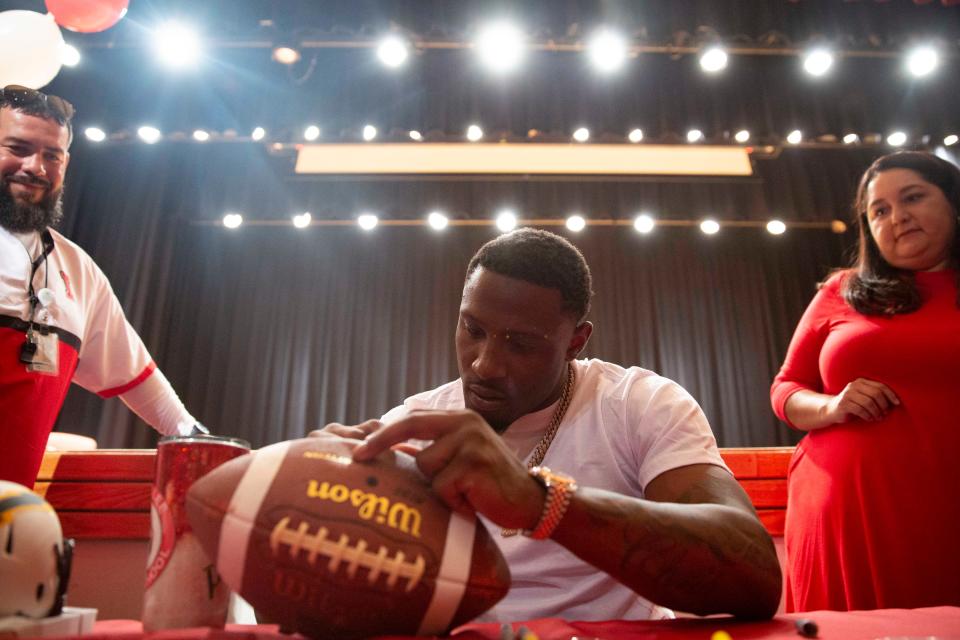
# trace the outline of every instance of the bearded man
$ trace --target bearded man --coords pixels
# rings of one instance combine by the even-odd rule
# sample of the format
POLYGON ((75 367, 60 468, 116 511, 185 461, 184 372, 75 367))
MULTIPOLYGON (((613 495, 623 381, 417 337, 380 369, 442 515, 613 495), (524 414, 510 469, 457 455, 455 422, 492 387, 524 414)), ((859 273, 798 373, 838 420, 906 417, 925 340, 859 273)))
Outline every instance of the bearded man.
POLYGON ((0 90, 0 444, 0 478, 32 487, 47 443, 71 381, 103 397, 119 396, 131 409, 162 434, 186 434, 204 430, 188 412, 125 317, 105 275, 84 251, 53 229, 62 217, 63 183, 70 156, 72 105, 61 98, 21 86, 8 86, 0 90))

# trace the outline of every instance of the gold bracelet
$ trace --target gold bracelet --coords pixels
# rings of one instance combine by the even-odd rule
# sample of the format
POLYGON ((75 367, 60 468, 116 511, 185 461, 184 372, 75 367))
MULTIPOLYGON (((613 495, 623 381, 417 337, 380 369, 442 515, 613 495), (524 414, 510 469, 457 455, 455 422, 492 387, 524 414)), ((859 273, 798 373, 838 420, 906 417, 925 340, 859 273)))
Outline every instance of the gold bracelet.
POLYGON ((547 490, 547 494, 541 516, 534 528, 530 530, 524 530, 523 534, 531 538, 540 540, 550 537, 566 513, 573 495, 577 489, 577 484, 573 478, 564 474, 551 471, 547 466, 536 466, 529 469, 530 475, 540 482, 547 490))

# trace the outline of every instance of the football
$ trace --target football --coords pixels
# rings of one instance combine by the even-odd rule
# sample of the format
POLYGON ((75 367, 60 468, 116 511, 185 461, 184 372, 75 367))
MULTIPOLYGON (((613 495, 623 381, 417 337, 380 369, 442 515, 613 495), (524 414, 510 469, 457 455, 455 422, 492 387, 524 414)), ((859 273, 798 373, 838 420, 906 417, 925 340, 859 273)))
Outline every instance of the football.
POLYGON ((190 525, 225 582, 261 614, 284 629, 316 637, 362 637, 387 634, 422 635, 439 634, 476 617, 497 603, 510 588, 510 572, 497 546, 480 520, 452 512, 435 494, 410 455, 392 450, 367 463, 352 462, 351 454, 358 441, 325 435, 277 443, 223 464, 196 482, 188 492, 186 506, 190 525))

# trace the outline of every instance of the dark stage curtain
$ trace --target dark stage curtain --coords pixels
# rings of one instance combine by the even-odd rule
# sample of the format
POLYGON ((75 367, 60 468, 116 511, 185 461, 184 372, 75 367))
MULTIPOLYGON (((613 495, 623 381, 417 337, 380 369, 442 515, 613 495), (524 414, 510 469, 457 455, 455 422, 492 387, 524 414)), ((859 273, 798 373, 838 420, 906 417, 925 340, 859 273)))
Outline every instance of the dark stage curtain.
MULTIPOLYGON (((410 395, 456 377, 452 337, 465 265, 474 251, 494 234, 492 227, 455 227, 440 235, 425 227, 381 227, 367 235, 354 227, 295 229, 289 226, 225 228, 198 223, 234 209, 262 218, 288 219, 290 213, 308 208, 318 217, 354 215, 361 202, 388 216, 418 216, 438 205, 457 215, 488 215, 493 207, 509 200, 528 215, 563 215, 577 202, 591 215, 632 216, 639 208, 656 207, 663 217, 696 218, 710 212, 720 218, 763 219, 775 214, 789 220, 828 220, 844 215, 855 177, 872 160, 872 152, 795 150, 774 159, 757 161, 757 178, 739 181, 619 182, 402 182, 293 179, 285 162, 252 145, 172 145, 77 148, 70 171, 65 232, 89 252, 108 275, 130 319, 191 411, 216 432, 244 437, 259 445, 298 436, 329 421, 354 422, 378 416, 410 395)), ((796 437, 771 414, 767 392, 798 318, 824 275, 841 263, 852 238, 822 230, 794 230, 775 238, 759 228, 727 229, 710 238, 691 228, 661 228, 644 237, 627 227, 588 227, 581 235, 564 232, 583 251, 594 272, 596 294, 591 317, 597 328, 585 355, 650 368, 680 382, 701 402, 722 446, 789 444, 796 437)), ((156 436, 114 399, 107 402, 76 388, 69 396, 57 428, 95 436, 102 446, 151 446, 156 436)))

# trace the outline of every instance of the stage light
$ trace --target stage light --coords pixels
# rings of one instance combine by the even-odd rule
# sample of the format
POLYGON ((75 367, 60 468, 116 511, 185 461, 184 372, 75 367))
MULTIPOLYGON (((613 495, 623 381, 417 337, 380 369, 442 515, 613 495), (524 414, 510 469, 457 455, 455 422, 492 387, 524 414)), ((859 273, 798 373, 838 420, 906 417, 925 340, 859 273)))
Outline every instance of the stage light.
POLYGON ((84 130, 84 134, 87 139, 93 142, 103 142, 106 138, 106 133, 101 129, 97 127, 88 127, 84 130))
POLYGON ((410 130, 408 136, 409 134, 410 140, 411 139, 415 141, 421 141, 422 139, 422 135, 419 131, 415 130, 410 130))
POLYGON ((72 45, 64 43, 61 54, 61 61, 64 66, 71 67, 75 67, 80 63, 81 55, 78 49, 72 45))
POLYGON ((689 143, 695 143, 700 141, 704 138, 704 134, 700 130, 696 129, 692 129, 687 132, 686 138, 689 143))
POLYGON ((379 221, 378 216, 371 214, 360 214, 357 219, 357 224, 365 231, 369 231, 373 229, 378 225, 379 221))
POLYGON ((939 63, 939 56, 936 50, 929 46, 921 46, 915 48, 908 53, 906 61, 906 65, 909 72, 916 77, 923 77, 928 75, 935 71, 939 63))
POLYGON ((700 228, 703 233, 709 235, 713 235, 719 232, 720 226, 718 222, 712 219, 706 219, 700 223, 700 228))
POLYGON ((825 75, 833 65, 834 59, 832 54, 828 49, 819 48, 810 51, 805 55, 803 63, 804 70, 809 74, 813 76, 818 77, 825 75))
POLYGON ((710 73, 716 73, 726 68, 728 61, 728 55, 722 47, 716 46, 711 46, 704 51, 699 59, 699 63, 703 71, 710 73))
POLYGON ((243 221, 242 215, 235 213, 228 213, 223 216, 222 221, 223 226, 227 228, 234 229, 240 227, 243 221))
POLYGON ((516 228, 518 220, 515 214, 509 210, 503 210, 498 215, 496 219, 496 227, 502 232, 508 232, 516 228))
POLYGON ((304 139, 308 141, 315 141, 320 137, 321 131, 319 127, 315 125, 310 125, 305 128, 303 135, 304 139))
POLYGON ((634 228, 637 232, 645 234, 652 232, 655 226, 655 221, 653 217, 647 214, 639 214, 634 220, 634 228))
POLYGON ((192 137, 196 141, 201 142, 205 142, 210 139, 210 135, 207 131, 200 129, 193 131, 192 137))
POLYGON ((500 22, 485 26, 479 34, 475 46, 482 61, 490 70, 499 73, 506 73, 518 68, 524 53, 524 37, 521 31, 514 25, 504 22, 500 22))
POLYGON ((946 146, 951 146, 957 143, 960 138, 955 134, 950 134, 943 139, 943 144, 946 146))
POLYGON ((793 130, 787 135, 786 141, 791 144, 798 144, 802 141, 803 137, 801 130, 793 130))
POLYGON ((747 130, 741 130, 736 133, 734 137, 735 141, 742 144, 748 142, 750 138, 750 132, 747 130))
POLYGON ((153 144, 159 141, 162 135, 160 131, 156 128, 151 126, 142 126, 138 128, 137 133, 141 140, 149 144, 153 144))
POLYGON ((365 141, 370 141, 376 138, 377 134, 377 128, 374 126, 369 124, 364 126, 362 132, 362 136, 365 141))
POLYGON ((265 128, 257 126, 259 127, 254 128, 251 133, 251 137, 253 141, 260 141, 265 137, 266 133, 265 128))
POLYGON ((474 142, 479 141, 483 136, 483 131, 478 125, 472 124, 467 129, 466 136, 469 141, 474 142))
POLYGON ((197 33, 188 26, 176 23, 167 23, 156 29, 153 35, 153 45, 155 53, 164 65, 173 68, 182 68, 196 63, 200 58, 202 51, 201 41, 197 33))
POLYGON ((593 35, 588 44, 588 51, 591 61, 598 70, 605 73, 616 71, 622 67, 627 57, 627 41, 620 35, 608 30, 601 30, 593 35))
POLYGON ((836 234, 841 234, 846 232, 848 227, 847 227, 846 223, 841 220, 833 220, 830 225, 831 231, 836 234))
POLYGON ((582 216, 578 215, 572 215, 567 218, 566 222, 566 226, 570 231, 577 232, 581 231, 585 228, 586 224, 585 220, 582 216))
POLYGON ((590 133, 588 129, 584 127, 580 127, 574 131, 573 135, 573 139, 578 142, 584 142, 588 141, 590 137, 590 133))
POLYGON ((292 216, 292 220, 293 224, 296 228, 301 229, 308 227, 310 224, 312 219, 312 215, 308 212, 304 212, 304 213, 297 215, 292 216))
POLYGON ((907 140, 907 136, 905 132, 899 131, 895 131, 887 136, 886 141, 888 145, 898 147, 903 146, 907 140))
POLYGON ((395 35, 391 35, 383 38, 377 48, 377 55, 381 62, 388 67, 393 68, 397 68, 404 64, 408 58, 409 52, 407 43, 401 38, 395 35))
POLYGON ((302 56, 298 49, 288 44, 282 44, 274 47, 271 56, 275 62, 286 65, 293 65, 300 61, 302 56))
POLYGON ((446 228, 449 223, 449 218, 438 211, 433 212, 429 213, 427 220, 430 227, 436 230, 441 230, 446 228))
POLYGON ((782 221, 774 219, 768 222, 766 226, 768 232, 773 235, 779 235, 783 234, 786 230, 786 225, 782 221))
POLYGON ((643 130, 637 128, 630 131, 628 135, 628 140, 632 143, 640 143, 643 139, 643 130))
POLYGON ((846 144, 853 144, 859 141, 859 136, 855 133, 849 133, 843 136, 843 142, 846 144))

